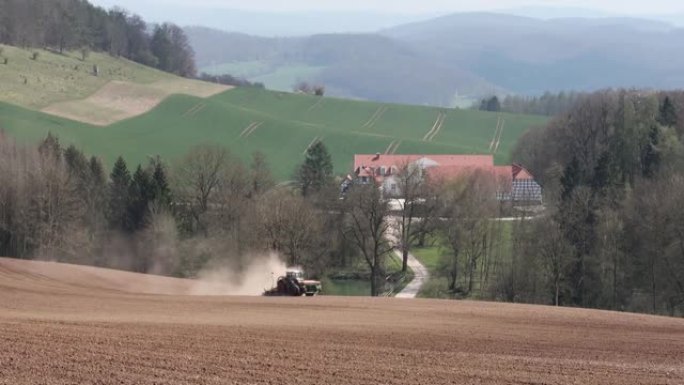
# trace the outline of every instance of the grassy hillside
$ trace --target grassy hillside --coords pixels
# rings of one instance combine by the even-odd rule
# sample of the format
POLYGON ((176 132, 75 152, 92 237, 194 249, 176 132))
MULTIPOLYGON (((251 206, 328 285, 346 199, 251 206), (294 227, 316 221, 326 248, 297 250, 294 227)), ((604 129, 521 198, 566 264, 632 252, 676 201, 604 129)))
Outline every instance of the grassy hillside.
POLYGON ((157 81, 173 79, 177 77, 127 60, 100 53, 92 53, 83 61, 80 53, 67 53, 62 55, 43 50, 29 50, 4 45, 0 45, 0 57, 9 59, 6 66, 0 58, 0 82, 2 89, 0 100, 34 109, 41 109, 57 102, 84 98, 94 93, 111 80, 124 81, 140 84, 149 84, 157 81), (93 65, 98 65, 99 73, 97 77, 93 75, 93 65), (31 59, 34 52, 39 54, 36 60, 31 59))
POLYGON ((180 93, 203 97, 212 95, 227 89, 218 85, 182 78, 147 67, 128 60, 100 53, 91 53, 84 59, 80 52, 59 54, 45 50, 29 50, 0 45, 0 83, 2 87, 0 94, 0 101, 14 104, 32 109, 39 109, 54 115, 99 125, 107 125, 148 111, 171 94, 180 93), (93 70, 97 66, 97 75, 93 70))
POLYGON ((508 162, 510 149, 514 142, 528 127, 545 123, 544 117, 487 113, 468 110, 445 110, 425 107, 383 104, 300 95, 244 88, 228 91, 206 99, 183 95, 171 96, 150 112, 103 128, 67 120, 7 104, 0 104, 0 127, 13 136, 23 140, 38 140, 50 131, 58 135, 63 142, 75 144, 87 152, 102 156, 110 166, 119 153, 131 162, 145 162, 148 156, 158 154, 168 160, 176 160, 195 144, 214 143, 225 145, 245 160, 256 150, 265 153, 278 179, 284 180, 290 177, 297 164, 301 163, 306 148, 315 140, 322 140, 331 150, 336 172, 345 173, 350 171, 353 154, 383 152, 394 147, 397 153, 487 153, 500 115, 507 122, 496 157, 498 163, 508 162), (444 124, 430 142, 423 139, 435 124, 441 113, 445 113, 444 124))

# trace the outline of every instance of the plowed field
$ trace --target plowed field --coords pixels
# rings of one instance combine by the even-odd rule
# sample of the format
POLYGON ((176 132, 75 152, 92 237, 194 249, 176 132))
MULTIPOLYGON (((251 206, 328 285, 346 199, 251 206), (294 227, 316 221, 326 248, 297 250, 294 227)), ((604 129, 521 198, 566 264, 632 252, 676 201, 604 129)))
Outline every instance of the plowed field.
POLYGON ((446 384, 684 384, 684 320, 607 312, 473 302, 327 297, 297 298, 226 297, 181 295, 192 282, 70 266, 0 259, 0 384, 446 384))

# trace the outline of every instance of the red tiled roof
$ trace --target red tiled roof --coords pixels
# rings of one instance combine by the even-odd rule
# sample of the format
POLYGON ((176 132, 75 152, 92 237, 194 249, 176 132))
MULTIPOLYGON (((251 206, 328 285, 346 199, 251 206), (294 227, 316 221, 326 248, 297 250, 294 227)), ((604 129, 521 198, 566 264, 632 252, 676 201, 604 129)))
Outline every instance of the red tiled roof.
POLYGON ((437 167, 428 168, 426 172, 433 181, 453 179, 461 177, 468 176, 478 171, 484 171, 491 172, 492 167, 463 166, 462 166, 441 166, 437 167))
POLYGON ((354 168, 355 170, 362 166, 369 167, 379 167, 383 166, 388 167, 393 166, 400 167, 406 164, 415 162, 423 158, 431 160, 439 164, 440 167, 452 166, 491 167, 494 165, 494 159, 492 155, 392 155, 358 154, 354 158, 354 168))
POLYGON ((479 171, 487 172, 494 177, 499 188, 504 191, 511 190, 513 180, 533 180, 534 178, 529 172, 520 165, 494 166, 494 160, 493 155, 398 155, 357 154, 354 158, 354 169, 358 176, 375 177, 376 182, 381 183, 386 175, 380 175, 378 170, 383 167, 390 171, 392 167, 400 168, 408 164, 423 160, 428 165, 425 169, 426 175, 434 181, 443 181, 460 177, 479 171))
POLYGON ((511 165, 513 178, 517 180, 532 180, 535 178, 526 169, 519 165, 516 164, 512 166, 511 165))

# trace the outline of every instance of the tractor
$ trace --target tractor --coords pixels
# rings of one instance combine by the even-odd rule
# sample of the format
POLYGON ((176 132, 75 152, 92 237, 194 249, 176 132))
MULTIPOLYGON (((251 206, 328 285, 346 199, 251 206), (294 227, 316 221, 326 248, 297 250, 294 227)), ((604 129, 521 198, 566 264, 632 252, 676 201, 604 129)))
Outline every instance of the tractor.
POLYGON ((322 289, 320 281, 304 279, 304 274, 302 270, 298 268, 289 268, 284 276, 279 277, 274 288, 265 291, 263 295, 268 296, 313 296, 319 293, 322 289))

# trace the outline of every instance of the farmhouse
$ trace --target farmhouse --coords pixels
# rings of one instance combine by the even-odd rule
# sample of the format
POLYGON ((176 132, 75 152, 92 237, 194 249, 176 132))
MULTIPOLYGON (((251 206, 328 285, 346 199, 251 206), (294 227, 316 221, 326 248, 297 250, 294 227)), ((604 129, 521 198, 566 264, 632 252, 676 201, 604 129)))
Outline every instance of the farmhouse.
POLYGON ((493 155, 402 155, 358 154, 354 158, 354 174, 348 177, 349 183, 369 184, 374 183, 381 187, 385 194, 396 196, 400 194, 398 176, 402 169, 407 169, 417 170, 416 174, 433 182, 448 181, 473 173, 478 172, 491 177, 496 186, 497 198, 502 201, 537 204, 542 202, 542 189, 528 170, 519 165, 495 166, 493 155))

